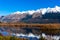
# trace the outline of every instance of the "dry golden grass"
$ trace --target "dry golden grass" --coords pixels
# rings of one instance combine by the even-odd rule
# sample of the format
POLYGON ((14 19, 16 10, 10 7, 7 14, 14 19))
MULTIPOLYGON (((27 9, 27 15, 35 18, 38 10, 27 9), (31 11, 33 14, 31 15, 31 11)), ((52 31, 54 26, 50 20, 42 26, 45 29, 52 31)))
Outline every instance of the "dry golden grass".
POLYGON ((4 27, 8 27, 6 26, 11 27, 31 27, 29 28, 34 27, 35 27, 43 29, 60 29, 60 24, 59 23, 49 24, 31 24, 19 23, 0 23, 0 26, 4 27))
POLYGON ((0 23, 1 28, 2 27, 6 27, 10 28, 10 27, 19 29, 17 28, 31 28, 34 34, 35 33, 37 34, 44 33, 52 35, 56 34, 60 34, 60 24, 59 23, 49 24, 32 24, 20 23, 0 23), (32 29, 35 28, 40 29, 37 31, 32 29))

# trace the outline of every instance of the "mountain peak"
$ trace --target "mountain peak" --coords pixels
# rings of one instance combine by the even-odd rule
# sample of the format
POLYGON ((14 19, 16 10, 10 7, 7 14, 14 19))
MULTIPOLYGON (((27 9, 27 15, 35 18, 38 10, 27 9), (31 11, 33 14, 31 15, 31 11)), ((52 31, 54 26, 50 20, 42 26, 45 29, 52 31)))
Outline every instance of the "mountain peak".
POLYGON ((53 8, 48 7, 46 10, 48 10, 45 12, 55 12, 53 13, 58 12, 60 12, 60 7, 58 6, 56 6, 53 8))
POLYGON ((20 11, 16 11, 16 12, 13 13, 15 14, 21 14, 21 12, 20 11))
POLYGON ((55 8, 49 8, 51 7, 46 8, 42 8, 40 9, 34 10, 22 11, 23 12, 19 11, 13 13, 16 14, 21 14, 26 13, 32 15, 32 14, 37 12, 38 13, 46 14, 44 13, 49 12, 47 13, 51 12, 55 12, 53 13, 58 12, 60 12, 60 7, 58 6, 53 7, 55 8))

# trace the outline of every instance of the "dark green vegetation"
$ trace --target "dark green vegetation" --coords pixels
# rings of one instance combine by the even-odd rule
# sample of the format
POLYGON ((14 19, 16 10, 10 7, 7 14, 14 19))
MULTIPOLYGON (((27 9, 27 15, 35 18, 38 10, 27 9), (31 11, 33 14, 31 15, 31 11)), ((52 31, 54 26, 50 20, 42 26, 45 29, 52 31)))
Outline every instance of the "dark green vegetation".
POLYGON ((46 39, 42 37, 38 40, 46 40, 46 39))
POLYGON ((0 36, 0 40, 29 40, 27 39, 23 38, 19 38, 12 36, 14 37, 10 36, 0 36))
MULTIPOLYGON (((0 40, 28 40, 30 39, 22 38, 18 38, 14 36, 0 36, 0 40)), ((42 37, 40 38, 38 39, 40 40, 46 40, 46 39, 42 37)))

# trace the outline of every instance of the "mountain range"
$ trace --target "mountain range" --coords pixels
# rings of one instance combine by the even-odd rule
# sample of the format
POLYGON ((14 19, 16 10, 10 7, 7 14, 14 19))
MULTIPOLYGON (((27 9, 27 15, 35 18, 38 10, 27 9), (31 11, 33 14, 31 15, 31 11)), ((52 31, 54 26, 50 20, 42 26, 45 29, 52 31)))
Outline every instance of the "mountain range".
POLYGON ((0 16, 0 21, 3 22, 18 22, 31 23, 60 23, 60 7, 58 6, 53 7, 55 8, 49 8, 51 7, 45 8, 43 8, 35 10, 24 11, 20 12, 21 11, 14 12, 8 15, 4 16, 0 16))

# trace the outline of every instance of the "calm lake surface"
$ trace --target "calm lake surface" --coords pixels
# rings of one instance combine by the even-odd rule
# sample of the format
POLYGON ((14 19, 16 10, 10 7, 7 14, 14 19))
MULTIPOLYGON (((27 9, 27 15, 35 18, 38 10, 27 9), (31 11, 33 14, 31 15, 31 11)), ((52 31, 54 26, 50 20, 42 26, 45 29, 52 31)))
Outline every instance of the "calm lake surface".
POLYGON ((46 39, 50 39, 48 38, 59 40, 60 38, 60 29, 46 29, 34 28, 26 28, 14 27, 0 27, 0 33, 4 36, 10 36, 8 35, 13 36, 14 36, 22 38, 26 38, 30 40, 40 40, 38 39, 42 36, 46 38, 46 39))

